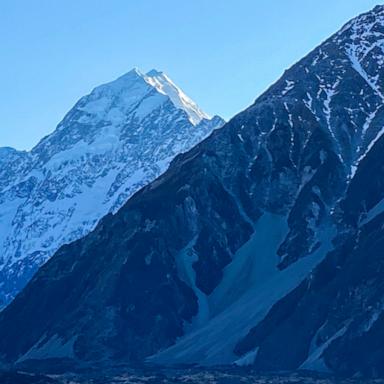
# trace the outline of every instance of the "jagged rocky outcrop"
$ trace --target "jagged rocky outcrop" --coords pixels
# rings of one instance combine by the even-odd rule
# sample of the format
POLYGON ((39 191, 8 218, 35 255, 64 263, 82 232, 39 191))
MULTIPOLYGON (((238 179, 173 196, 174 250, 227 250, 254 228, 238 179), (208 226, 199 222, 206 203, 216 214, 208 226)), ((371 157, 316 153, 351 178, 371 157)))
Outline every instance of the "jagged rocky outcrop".
POLYGON ((50 261, 42 267, 25 289, 0 315, 0 353, 5 363, 22 363, 33 359, 62 358, 80 362, 180 364, 248 364, 264 370, 307 369, 329 370, 347 374, 376 374, 382 372, 381 282, 383 171, 380 158, 383 143, 384 5, 355 19, 290 69, 251 106, 190 151, 176 158, 166 173, 134 195, 116 214, 106 216, 91 234, 60 249, 50 261))
POLYGON ((163 73, 153 70, 145 75, 135 69, 116 80, 98 87, 81 99, 65 117, 54 132, 45 138, 29 152, 22 152, 9 148, 0 148, 0 305, 4 306, 19 292, 37 269, 62 245, 78 239, 90 232, 101 218, 110 212, 116 212, 132 194, 166 170, 170 162, 176 155, 189 149, 223 124, 223 120, 217 116, 211 119, 163 73))

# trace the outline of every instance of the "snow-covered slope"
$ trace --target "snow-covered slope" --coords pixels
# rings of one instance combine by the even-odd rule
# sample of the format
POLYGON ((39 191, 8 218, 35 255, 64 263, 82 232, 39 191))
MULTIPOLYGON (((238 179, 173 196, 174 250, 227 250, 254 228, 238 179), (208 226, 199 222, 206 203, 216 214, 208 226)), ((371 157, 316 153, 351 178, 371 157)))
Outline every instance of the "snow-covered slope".
POLYGON ((153 70, 145 75, 135 69, 114 81, 96 88, 88 95, 82 98, 66 116, 53 133, 46 137, 30 152, 19 152, 11 148, 0 148, 0 304, 5 305, 22 288, 38 267, 43 263, 62 245, 80 238, 93 229, 99 220, 109 212, 115 212, 134 192, 163 173, 176 155, 189 149, 224 123, 218 116, 211 119, 163 73, 153 70))

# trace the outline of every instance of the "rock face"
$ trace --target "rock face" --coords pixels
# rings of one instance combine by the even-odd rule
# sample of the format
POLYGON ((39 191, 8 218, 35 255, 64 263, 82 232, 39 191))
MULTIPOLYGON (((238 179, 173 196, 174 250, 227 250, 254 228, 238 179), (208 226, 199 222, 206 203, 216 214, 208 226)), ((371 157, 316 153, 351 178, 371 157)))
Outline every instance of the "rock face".
POLYGON ((81 99, 65 117, 52 134, 46 137, 30 152, 19 152, 11 148, 0 148, 0 306, 7 304, 26 283, 37 269, 42 264, 62 245, 78 239, 89 233, 103 216, 110 212, 116 212, 134 192, 163 173, 176 155, 189 149, 223 124, 223 120, 218 117, 211 119, 204 113, 163 73, 154 70, 145 75, 135 69, 115 81, 98 87, 81 99))
POLYGON ((375 375, 384 373, 382 272, 384 201, 382 153, 384 144, 383 86, 384 82, 384 7, 380 6, 355 19, 293 67, 252 105, 187 153, 177 156, 166 173, 134 195, 115 215, 107 215, 88 236, 63 247, 42 267, 23 291, 0 315, 0 353, 4 362, 13 363, 58 358, 91 363, 135 363, 145 361, 158 364, 225 364, 252 365, 263 370, 309 369, 330 370, 338 373, 375 375))
POLYGON ((257 368, 271 370, 278 368, 291 369, 330 370, 344 375, 361 374, 368 376, 384 375, 383 363, 384 359, 383 335, 384 327, 383 309, 384 305, 383 277, 384 233, 384 166, 382 160, 384 148, 384 137, 381 137, 362 161, 349 187, 334 216, 338 218, 339 226, 338 234, 334 240, 335 247, 312 273, 282 300, 276 303, 265 318, 251 329, 248 333, 235 347, 235 352, 242 357, 254 351, 258 352, 253 362, 257 368))

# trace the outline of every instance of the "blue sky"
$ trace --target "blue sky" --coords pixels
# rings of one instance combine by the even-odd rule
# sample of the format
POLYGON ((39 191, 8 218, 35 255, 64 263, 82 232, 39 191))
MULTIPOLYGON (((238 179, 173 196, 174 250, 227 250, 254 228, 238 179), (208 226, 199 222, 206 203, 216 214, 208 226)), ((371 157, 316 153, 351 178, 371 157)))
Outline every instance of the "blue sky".
POLYGON ((131 0, 0 0, 0 146, 13 146, 19 149, 30 149, 40 138, 51 132, 78 99, 99 84, 110 81, 136 66, 145 71, 155 68, 164 71, 207 112, 229 118, 247 106, 289 67, 353 17, 377 4, 377 0, 131 0))

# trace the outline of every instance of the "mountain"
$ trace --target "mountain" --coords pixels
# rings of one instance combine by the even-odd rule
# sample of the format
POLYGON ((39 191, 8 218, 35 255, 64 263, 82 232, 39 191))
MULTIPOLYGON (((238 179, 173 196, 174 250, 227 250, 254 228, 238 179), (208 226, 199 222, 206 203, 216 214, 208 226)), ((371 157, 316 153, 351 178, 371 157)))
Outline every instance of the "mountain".
POLYGON ((218 117, 210 118, 163 73, 153 70, 145 75, 135 69, 114 81, 96 88, 88 95, 79 100, 53 133, 43 139, 29 152, 20 152, 10 148, 0 148, 0 303, 3 307, 18 293, 39 267, 62 245, 77 240, 91 231, 103 216, 117 211, 133 193, 165 171, 174 156, 189 149, 223 124, 223 120, 218 117))
POLYGON ((90 234, 59 249, 8 307, 0 313, 0 355, 4 364, 33 364, 55 360, 99 365, 147 363, 165 365, 189 364, 210 365, 249 365, 264 371, 303 369, 327 371, 349 375, 384 375, 383 320, 383 259, 384 197, 382 152, 384 148, 384 88, 384 6, 379 6, 348 23, 337 33, 292 67, 248 108, 187 153, 177 156, 164 174, 138 192, 115 214, 105 216, 90 234))

